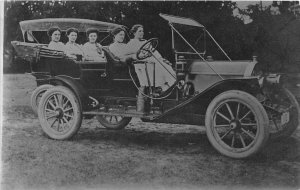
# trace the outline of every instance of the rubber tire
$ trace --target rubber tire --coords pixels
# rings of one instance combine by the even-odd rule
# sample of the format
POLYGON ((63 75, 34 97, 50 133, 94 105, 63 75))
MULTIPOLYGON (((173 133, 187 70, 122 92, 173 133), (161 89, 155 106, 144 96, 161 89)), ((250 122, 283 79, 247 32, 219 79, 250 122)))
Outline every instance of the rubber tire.
POLYGON ((42 95, 44 93, 49 89, 53 87, 53 85, 47 84, 43 84, 45 85, 38 86, 33 92, 31 96, 31 106, 33 111, 37 116, 38 112, 37 114, 38 110, 38 106, 39 102, 37 102, 38 100, 37 101, 38 96, 42 95))
POLYGON ((102 126, 103 126, 107 129, 112 130, 120 130, 125 128, 130 122, 132 118, 130 117, 125 117, 117 124, 112 124, 108 123, 106 119, 101 115, 97 115, 96 118, 102 126))
POLYGON ((66 140, 72 138, 78 131, 81 126, 82 120, 82 112, 81 108, 80 103, 76 95, 69 89, 65 87, 61 86, 56 86, 46 91, 42 97, 38 109, 38 117, 43 131, 49 138, 59 140, 66 140), (44 109, 46 105, 47 101, 52 95, 58 93, 62 94, 67 97, 72 105, 73 109, 74 107, 75 118, 70 128, 67 132, 62 134, 54 133, 52 129, 48 125, 48 124, 45 119, 44 113, 44 109))
POLYGON ((287 89, 285 88, 283 88, 284 91, 295 108, 297 113, 292 113, 295 114, 293 118, 291 118, 291 119, 287 125, 284 129, 283 131, 274 133, 270 133, 270 139, 274 141, 279 141, 287 138, 290 137, 299 126, 300 122, 300 107, 298 102, 294 95, 287 89))
POLYGON ((222 93, 215 97, 209 105, 206 112, 205 121, 207 137, 214 148, 219 152, 224 155, 232 158, 236 158, 240 159, 245 158, 252 156, 258 152, 263 148, 269 137, 269 121, 268 116, 264 108, 260 102, 256 98, 249 94, 245 92, 237 90, 229 90, 231 91, 226 91, 222 93), (216 139, 212 130, 213 119, 213 115, 216 110, 220 104, 224 101, 231 99, 236 99, 240 101, 249 107, 255 115, 257 119, 258 125, 258 137, 255 142, 251 149, 245 151, 240 153, 238 152, 232 152, 226 149, 220 145, 216 139))

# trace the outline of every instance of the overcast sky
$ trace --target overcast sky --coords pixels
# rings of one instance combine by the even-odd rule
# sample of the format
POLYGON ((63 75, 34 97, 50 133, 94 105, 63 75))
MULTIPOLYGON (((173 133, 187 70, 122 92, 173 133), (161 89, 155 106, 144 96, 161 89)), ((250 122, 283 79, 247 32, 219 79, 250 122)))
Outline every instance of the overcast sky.
MULTIPOLYGON (((259 1, 233 1, 236 2, 238 7, 241 9, 246 9, 248 5, 253 5, 258 4, 261 2, 259 1)), ((272 1, 262 1, 262 3, 263 7, 268 6, 272 4, 272 1)))
MULTIPOLYGON (((238 7, 241 9, 247 9, 247 6, 250 5, 260 4, 260 1, 234 1, 232 2, 236 2, 238 7)), ((239 17, 243 19, 245 24, 251 23, 252 21, 249 16, 247 16, 239 14, 239 13, 238 9, 234 10, 233 13, 234 15, 239 17)), ((272 1, 261 1, 263 7, 266 7, 271 5, 272 3, 272 1)), ((275 10, 274 10, 275 12, 277 11, 275 10)))

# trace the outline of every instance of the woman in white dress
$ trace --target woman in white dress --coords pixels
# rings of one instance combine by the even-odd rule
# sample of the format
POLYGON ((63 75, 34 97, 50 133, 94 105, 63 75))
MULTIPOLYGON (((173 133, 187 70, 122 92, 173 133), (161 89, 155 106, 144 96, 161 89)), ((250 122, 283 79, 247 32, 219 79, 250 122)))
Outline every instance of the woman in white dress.
POLYGON ((102 50, 102 46, 98 43, 96 42, 98 37, 98 30, 94 28, 90 28, 85 32, 87 33, 88 41, 83 45, 83 49, 85 58, 85 60, 90 61, 106 61, 104 54, 104 53, 102 50))
POLYGON ((125 29, 121 27, 119 27, 115 29, 110 33, 113 35, 113 42, 109 47, 110 52, 112 53, 121 60, 132 59, 136 59, 135 52, 129 49, 127 44, 124 43, 125 33, 125 29))
MULTIPOLYGON (((153 56, 145 59, 148 63, 147 64, 148 76, 150 80, 150 86, 153 86, 153 70, 155 64, 155 87, 159 87, 164 91, 168 90, 176 81, 176 74, 174 70, 172 68, 169 62, 161 56, 161 54, 157 51, 156 51, 152 54, 154 54, 155 58, 153 56)), ((128 47, 132 53, 137 53, 138 50, 145 44, 146 40, 143 39, 144 35, 144 30, 142 25, 137 24, 135 25, 134 25, 130 31, 133 35, 133 39, 130 40, 127 45, 128 47)), ((147 74, 145 68, 145 64, 135 64, 135 69, 137 74, 140 81, 140 85, 143 86, 149 86, 149 83, 147 78, 147 74)))
POLYGON ((65 52, 69 58, 80 60, 81 60, 84 54, 82 48, 82 46, 76 43, 77 38, 78 34, 79 33, 77 29, 73 28, 69 28, 66 32, 69 40, 65 45, 65 52))
POLYGON ((53 27, 49 29, 47 33, 51 40, 48 46, 48 48, 53 50, 64 51, 65 47, 65 46, 61 41, 60 43, 61 32, 60 28, 56 27, 53 27))

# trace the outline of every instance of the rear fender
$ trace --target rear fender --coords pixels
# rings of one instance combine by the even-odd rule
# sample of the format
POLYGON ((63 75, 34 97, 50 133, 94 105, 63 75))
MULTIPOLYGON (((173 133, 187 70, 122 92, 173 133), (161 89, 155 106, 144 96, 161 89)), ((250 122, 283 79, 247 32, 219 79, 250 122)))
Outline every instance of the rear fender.
POLYGON ((28 73, 36 78, 37 87, 38 86, 45 84, 49 84, 49 80, 47 79, 51 78, 51 76, 49 72, 30 72, 32 73, 28 73))
POLYGON ((49 78, 49 83, 53 85, 60 85, 65 86, 72 90, 74 92, 78 99, 79 100, 82 111, 86 111, 88 109, 89 97, 89 96, 86 89, 75 79, 71 77, 63 75, 58 75, 60 76, 56 76, 49 78))

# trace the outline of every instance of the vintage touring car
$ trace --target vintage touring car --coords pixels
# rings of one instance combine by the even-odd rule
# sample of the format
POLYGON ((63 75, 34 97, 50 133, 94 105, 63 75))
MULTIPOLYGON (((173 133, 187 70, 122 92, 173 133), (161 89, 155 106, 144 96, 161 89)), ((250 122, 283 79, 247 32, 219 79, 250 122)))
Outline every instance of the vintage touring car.
MULTIPOLYGON (((245 158, 253 155, 261 150, 270 137, 275 140, 288 137, 295 131, 299 124, 300 107, 292 93, 283 86, 284 77, 278 74, 254 75, 254 67, 257 62, 255 57, 248 61, 232 61, 203 25, 192 19, 168 15, 160 14, 161 18, 167 21, 171 29, 172 41, 172 55, 176 57, 173 66, 176 72, 177 84, 164 96, 155 96, 150 86, 143 94, 143 98, 137 97, 139 84, 133 68, 135 64, 146 64, 145 58, 153 55, 158 43, 158 39, 150 39, 140 49, 137 54, 138 59, 131 64, 126 64, 111 54, 107 48, 103 47, 106 59, 101 62, 68 59, 63 52, 48 49, 46 44, 50 42, 45 32, 52 26, 59 26, 63 33, 70 27, 76 27, 84 37, 85 30, 92 27, 100 31, 101 44, 105 46, 108 34, 113 29, 121 26, 116 24, 82 19, 67 19, 63 18, 31 20, 19 22, 25 42, 13 41, 12 43, 19 57, 25 59, 29 64, 38 86, 32 94, 32 108, 37 113, 43 132, 52 139, 63 140, 68 139, 75 135, 80 128, 83 118, 96 116, 97 120, 108 129, 122 129, 130 122, 132 117, 140 118, 145 122, 175 123, 180 124, 205 125, 208 139, 214 148, 224 155, 234 158, 245 158), (206 53, 205 40, 208 36, 229 60, 224 61, 214 60, 206 53), (136 109, 140 106, 144 107, 143 111, 136 109)), ((80 38, 82 44, 84 38, 80 38)))

